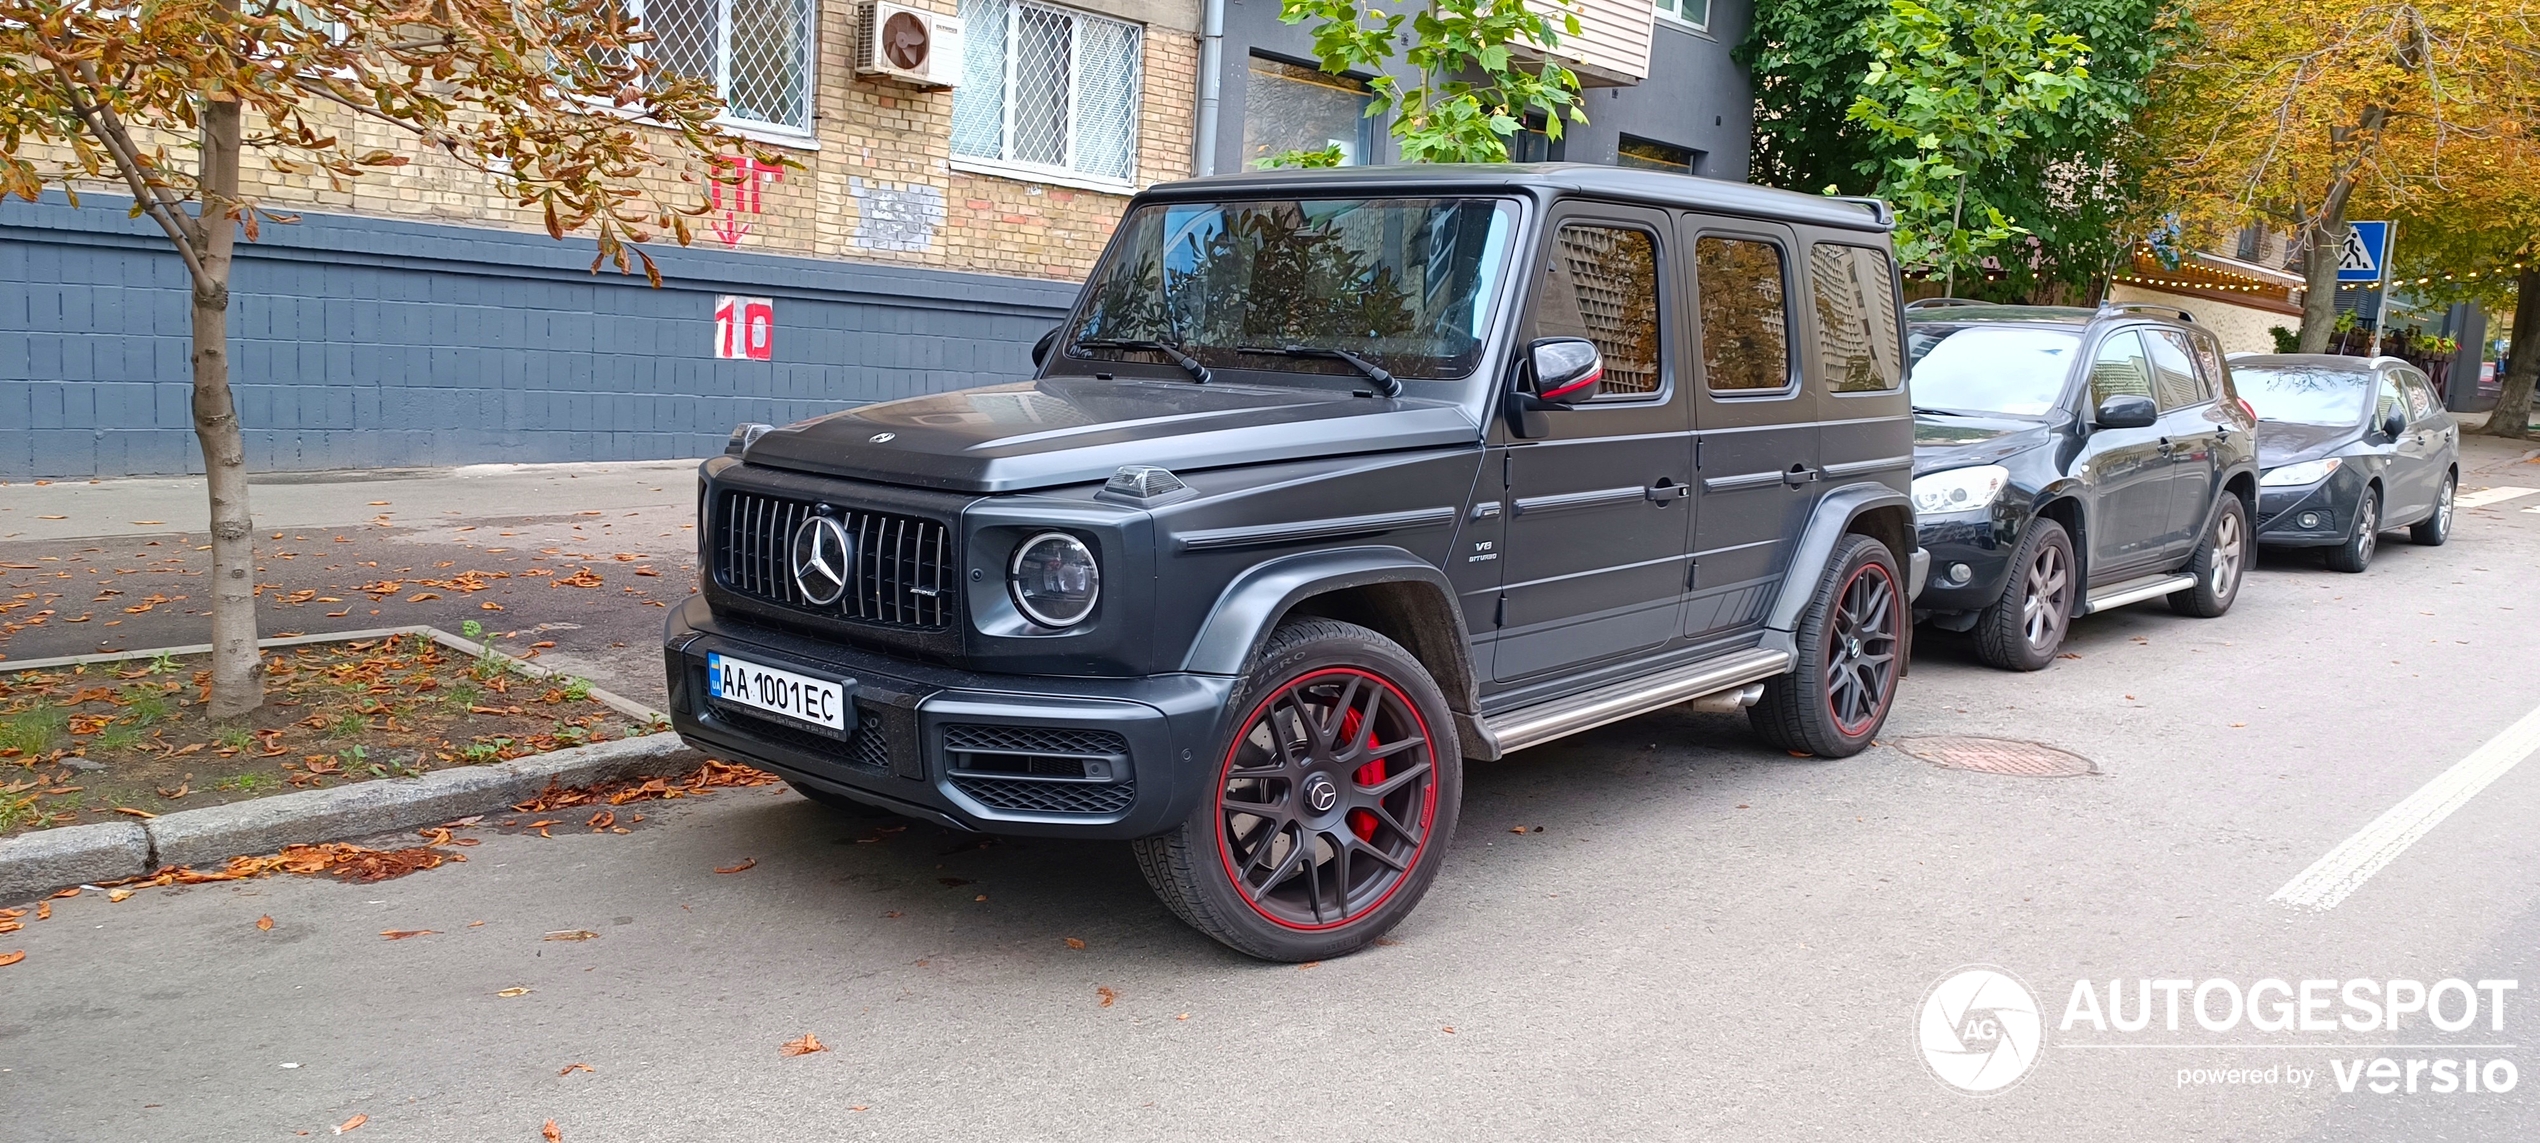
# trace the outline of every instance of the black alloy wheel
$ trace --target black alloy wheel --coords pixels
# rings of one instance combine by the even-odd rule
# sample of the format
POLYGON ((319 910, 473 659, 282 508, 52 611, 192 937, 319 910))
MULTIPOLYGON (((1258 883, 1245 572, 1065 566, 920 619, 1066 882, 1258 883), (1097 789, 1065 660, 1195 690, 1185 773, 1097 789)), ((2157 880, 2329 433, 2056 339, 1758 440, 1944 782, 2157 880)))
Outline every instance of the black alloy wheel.
POLYGON ((2447 471, 2435 511, 2428 518, 2410 526, 2410 538, 2413 543, 2423 546, 2440 546, 2447 542, 2453 524, 2458 475, 2447 471))
POLYGON ((1978 658, 1991 667, 2034 672, 2051 664, 2067 633, 2079 580, 2069 535, 2057 521, 2042 518, 2031 521, 2016 555, 2010 575, 1999 598, 1980 616, 1976 630, 1978 658))
POLYGON ((2325 564, 2333 570, 2350 573, 2360 573, 2367 570, 2376 551, 2381 523, 2381 494, 2378 488, 2367 486, 2359 500, 2351 532, 2343 543, 2326 551, 2325 564))
POLYGON ((1890 710, 1905 657, 1905 603, 1894 557, 1883 544, 1868 536, 1852 535, 1839 545, 1795 633, 1797 652, 1791 671, 1767 681, 1762 699, 1748 711, 1751 724, 1764 739, 1786 750, 1826 757, 1847 757, 1867 747, 1890 710))
POLYGON ((1370 943, 1405 917, 1433 880, 1454 824, 1461 787, 1461 750, 1443 698, 1414 658, 1381 635, 1355 625, 1317 619, 1284 625, 1274 636, 1239 700, 1243 710, 1195 812, 1177 831, 1134 843, 1142 869, 1163 901, 1192 926, 1242 952, 1267 959, 1297 961, 1340 955, 1370 943))

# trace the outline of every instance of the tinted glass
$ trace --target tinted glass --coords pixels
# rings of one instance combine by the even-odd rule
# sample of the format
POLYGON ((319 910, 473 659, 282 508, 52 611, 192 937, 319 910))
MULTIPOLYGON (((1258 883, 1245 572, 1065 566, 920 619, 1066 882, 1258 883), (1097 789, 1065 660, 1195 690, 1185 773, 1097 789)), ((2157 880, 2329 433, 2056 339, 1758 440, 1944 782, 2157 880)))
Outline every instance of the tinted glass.
POLYGON ((1365 114, 1371 98, 1364 83, 1279 61, 1252 56, 1245 94, 1244 147, 1248 164, 1259 165, 1292 151, 1317 151, 1338 147, 1342 166, 1369 162, 1370 123, 1365 114))
POLYGON ((1604 360, 1604 391, 1621 394, 1655 393, 1661 388, 1660 313, 1657 285, 1658 262, 1655 241, 1645 230, 1573 223, 1559 228, 1538 314, 1537 337, 1583 337, 1596 344, 1604 360))
POLYGON ((2325 370, 2295 367, 2242 365, 2234 368, 2232 378, 2239 395, 2250 403, 2263 421, 2328 426, 2350 426, 2356 424, 2370 386, 2369 373, 2350 370, 2325 370))
POLYGON ((2405 388, 2412 414, 2415 419, 2425 419, 2434 413, 2436 406, 2428 380, 2412 371, 2400 375, 2405 388))
POLYGON ((1856 246, 1815 244, 1810 252, 1811 282, 1817 319, 1819 359, 1832 389, 1837 392, 1882 391, 1896 388, 1902 378, 1893 275, 1885 252, 1856 246))
MULTIPOLYGON (((1238 352, 1244 348, 1318 347, 1347 350, 1407 380, 1463 378, 1477 369, 1507 259, 1515 207, 1488 199, 1334 199, 1150 205, 1123 219, 1120 237, 1089 280, 1087 309, 1067 338, 1169 341, 1210 366, 1358 376, 1347 362, 1238 352)), ((1068 350, 1077 357, 1129 358, 1165 365, 1169 359, 1151 351, 1087 347, 1068 350)))
POLYGON ((2195 337, 2190 339, 2205 382, 2205 388, 2209 397, 2219 396, 2227 390, 2226 380, 2229 376, 2225 362, 2212 340, 2206 337, 2195 337))
POLYGON ((2058 401, 2080 342, 2078 336, 2065 330, 1980 326, 1959 328, 1915 326, 1909 332, 1909 350, 1913 355, 1910 382, 1913 404, 1919 408, 2032 417, 2044 416, 2058 401))
POLYGON ((2380 379, 2373 417, 2375 425, 2385 419, 2395 410, 2405 414, 2406 410, 2405 399, 2398 387, 2395 377, 2385 374, 2380 379))
POLYGON ((1779 390, 1790 384, 1786 275, 1779 246, 1759 240, 1705 237, 1698 240, 1695 255, 1706 380, 1713 390, 1779 390))
POLYGON ((2109 336, 2101 345, 2093 361, 2090 374, 2093 409, 2115 396, 2130 395, 2158 399, 2155 395, 2151 366, 2139 336, 2132 330, 2109 336))
POLYGON ((2157 404, 2164 411, 2195 406, 2211 398, 2198 376, 2194 363, 2184 338, 2174 331, 2154 329, 2141 331, 2144 343, 2149 347, 2152 370, 2152 386, 2157 404))

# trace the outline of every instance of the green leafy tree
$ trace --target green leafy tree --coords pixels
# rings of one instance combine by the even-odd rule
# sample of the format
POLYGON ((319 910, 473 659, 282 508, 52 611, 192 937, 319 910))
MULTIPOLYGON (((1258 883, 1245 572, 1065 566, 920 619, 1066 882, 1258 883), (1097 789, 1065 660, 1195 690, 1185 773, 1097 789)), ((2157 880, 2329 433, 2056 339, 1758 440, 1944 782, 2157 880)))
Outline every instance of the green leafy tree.
POLYGON ((1983 260, 2015 234, 2030 234, 1988 196, 1976 176, 2007 161, 2032 134, 2032 127, 2091 86, 2086 44, 2075 34, 2050 30, 2046 18, 2018 0, 1894 0, 1870 28, 1872 60, 1846 118, 1865 126, 1879 145, 1858 169, 1878 178, 1877 193, 1898 211, 1898 255, 1905 264, 1940 272, 1953 288, 1959 271, 1981 271, 1983 260))
POLYGON ((648 39, 613 0, 164 0, 112 5, 83 0, 0 0, 0 192, 34 200, 47 188, 115 187, 132 196, 131 212, 163 230, 191 278, 192 410, 211 500, 213 633, 211 715, 232 719, 262 704, 253 591, 253 545, 243 438, 230 387, 227 325, 236 239, 256 239, 261 224, 292 221, 262 200, 259 188, 302 176, 334 184, 405 165, 427 149, 492 176, 555 237, 586 230, 598 241, 598 259, 630 271, 630 256, 657 285, 659 274, 639 244, 663 233, 687 242, 689 217, 704 211, 708 160, 738 144, 711 124, 722 108, 709 85, 664 74, 634 49, 648 39), (665 166, 682 167, 687 182, 659 177, 665 166))
MULTIPOLYGON (((1992 206, 2030 235, 2000 256, 1998 295, 2023 296, 2047 284, 2086 285, 2120 262, 2149 221, 2141 192, 2143 169, 2131 124, 2143 101, 2142 79, 2179 44, 2184 28, 2169 0, 2067 0, 2047 12, 2048 26, 2087 43, 2089 83, 2051 109, 2033 107, 2020 125, 2025 134, 2007 153, 1968 174, 1970 198, 1992 206)), ((1883 174, 1878 162, 1899 153, 1898 141, 1849 116, 1876 56, 1873 34, 1892 18, 1888 0, 1759 0, 1748 37, 1737 52, 1754 77, 1757 101, 1752 169, 1757 182, 1803 188, 1837 187, 1844 194, 1878 194, 1883 174)))
MULTIPOLYGON (((1526 0, 1435 0, 1414 11, 1393 11, 1357 0, 1282 0, 1281 20, 1292 25, 1314 20, 1313 37, 1321 69, 1330 74, 1371 73, 1369 117, 1392 113, 1390 134, 1403 161, 1424 163, 1503 162, 1509 158, 1508 142, 1534 118, 1549 139, 1560 139, 1564 120, 1586 123, 1575 73, 1542 55, 1564 35, 1577 36, 1581 25, 1568 0, 1557 0, 1560 16, 1548 18, 1526 0), (1396 57, 1417 79, 1406 86, 1393 72, 1396 57), (1412 34, 1406 46, 1401 31, 1407 22, 1412 34)), ((1338 147, 1290 153, 1267 160, 1269 166, 1339 166, 1338 147)))

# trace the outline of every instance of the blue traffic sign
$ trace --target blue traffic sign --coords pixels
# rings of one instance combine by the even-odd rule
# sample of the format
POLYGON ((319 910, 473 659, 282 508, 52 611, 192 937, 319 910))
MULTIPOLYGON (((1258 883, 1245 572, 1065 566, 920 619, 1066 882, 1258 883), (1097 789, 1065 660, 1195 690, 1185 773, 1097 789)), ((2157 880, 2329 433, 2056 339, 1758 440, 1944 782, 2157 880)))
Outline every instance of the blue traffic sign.
POLYGON ((2373 281, 2381 279, 2390 253, 2389 241, 2390 225, 2389 221, 2357 221, 2348 223, 2349 229, 2339 254, 2337 280, 2344 282, 2373 281))

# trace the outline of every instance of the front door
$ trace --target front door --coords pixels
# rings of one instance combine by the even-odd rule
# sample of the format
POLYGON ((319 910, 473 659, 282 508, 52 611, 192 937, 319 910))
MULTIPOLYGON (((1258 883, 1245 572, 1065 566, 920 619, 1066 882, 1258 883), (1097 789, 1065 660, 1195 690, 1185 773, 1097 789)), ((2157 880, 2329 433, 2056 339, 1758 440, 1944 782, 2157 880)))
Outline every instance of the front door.
POLYGON ((1671 347, 1669 248, 1664 216, 1646 209, 1573 202, 1557 208, 1547 227, 1525 339, 1581 336, 1597 344, 1604 360, 1603 396, 1583 405, 1547 414, 1550 436, 1499 445, 1505 523, 1501 594, 1492 678, 1513 683, 1656 651, 1676 636, 1694 502, 1688 497, 1690 416, 1667 360, 1671 347))
POLYGON ((1700 501, 1695 528, 1693 580, 1685 617, 1685 633, 1701 641, 1724 640, 1759 627, 1790 562, 1792 547, 1820 494, 1818 417, 1822 395, 1802 383, 1794 346, 1793 236, 1784 228, 1744 221, 1690 216, 1684 220, 1697 321, 1696 472, 1700 501))
MULTIPOLYGON (((2143 573, 2157 560, 2171 531, 2172 462, 2160 424, 2139 428, 2094 428, 2083 451, 2081 472, 2095 518, 2086 521, 2091 583, 2102 585, 2143 573)), ((2153 397, 2150 363, 2139 332, 2125 328, 2103 338, 2093 357, 2082 417, 2091 418, 2100 403, 2118 394, 2153 397)))
POLYGON ((2449 443, 2455 426, 2434 395, 2430 381, 2412 369, 2396 370, 2409 411, 2409 431, 2395 449, 2409 469, 2405 515, 2389 514, 2395 518, 2413 520, 2432 512, 2448 470, 2449 443))

